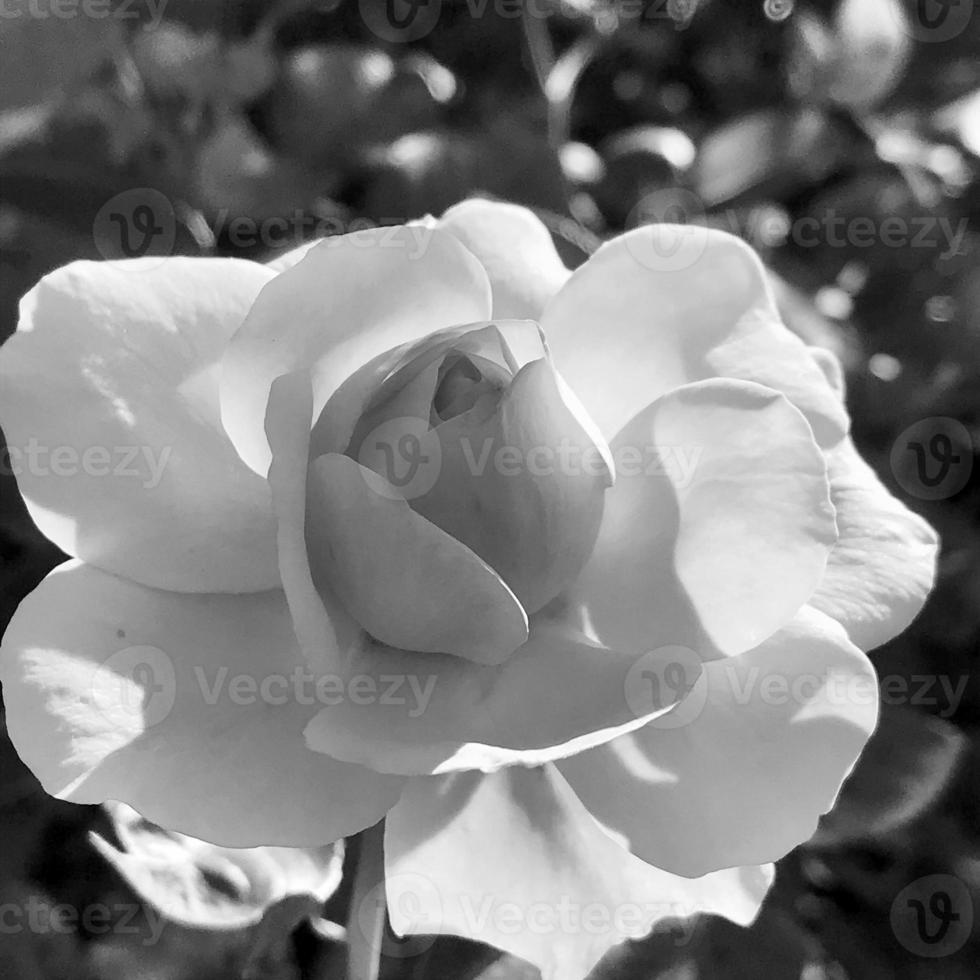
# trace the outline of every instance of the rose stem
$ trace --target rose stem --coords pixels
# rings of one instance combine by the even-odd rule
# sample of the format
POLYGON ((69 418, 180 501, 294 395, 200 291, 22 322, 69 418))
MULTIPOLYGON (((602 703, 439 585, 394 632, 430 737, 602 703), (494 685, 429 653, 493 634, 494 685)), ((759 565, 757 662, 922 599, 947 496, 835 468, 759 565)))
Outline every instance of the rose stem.
POLYGON ((384 819, 375 825, 359 833, 356 838, 358 848, 356 869, 347 927, 348 955, 348 980, 379 980, 381 949, 387 917, 383 845, 384 837, 384 819))

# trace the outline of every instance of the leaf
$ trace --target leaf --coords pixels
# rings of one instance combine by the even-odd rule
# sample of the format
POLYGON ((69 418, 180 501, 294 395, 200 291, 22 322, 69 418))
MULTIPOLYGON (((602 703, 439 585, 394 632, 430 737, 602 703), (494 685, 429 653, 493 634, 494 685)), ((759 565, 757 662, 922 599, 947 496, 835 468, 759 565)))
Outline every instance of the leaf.
POLYGON ((239 849, 221 847, 181 834, 168 832, 145 820, 126 804, 106 803, 118 841, 113 843, 96 833, 89 833, 93 846, 146 901, 170 921, 187 927, 219 930, 247 928, 260 922, 268 908, 296 896, 309 896, 319 907, 341 882, 342 845, 310 849, 267 847, 239 849))

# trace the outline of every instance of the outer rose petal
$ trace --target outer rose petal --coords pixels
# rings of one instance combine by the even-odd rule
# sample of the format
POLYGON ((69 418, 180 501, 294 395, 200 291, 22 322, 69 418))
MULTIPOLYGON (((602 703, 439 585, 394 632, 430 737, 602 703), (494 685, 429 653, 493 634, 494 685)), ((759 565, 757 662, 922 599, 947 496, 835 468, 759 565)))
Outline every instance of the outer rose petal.
POLYGON ((265 424, 267 436, 273 455, 268 477, 278 525, 277 538, 282 585, 292 618, 294 631, 309 664, 327 670, 337 670, 341 661, 339 656, 359 629, 337 609, 329 615, 312 579, 306 545, 306 497, 312 405, 312 385, 308 374, 301 370, 276 379, 271 388, 265 424))
POLYGON ((278 587, 274 524, 267 485, 242 463, 220 424, 216 367, 227 342, 272 274, 258 264, 230 259, 170 258, 97 263, 75 262, 46 276, 21 302, 19 331, 0 350, 0 417, 28 508, 43 533, 66 551, 100 567, 149 585, 181 591, 244 592, 278 587), (32 445, 42 453, 31 460, 32 445))
MULTIPOLYGON (((536 622, 527 643, 500 667, 483 667, 455 657, 400 651, 368 644, 350 653, 346 676, 374 678, 376 686, 398 684, 395 694, 361 705, 345 702, 325 708, 310 724, 305 732, 310 747, 347 761, 361 763, 384 772, 429 775, 472 769, 490 772, 504 766, 540 764, 603 743, 668 711, 688 690, 666 684, 652 694, 648 677, 671 666, 671 653, 643 658, 641 674, 635 668, 638 659, 597 646, 567 626, 536 622)), ((700 674, 700 664, 689 664, 684 679, 690 686, 700 674)))
POLYGON ((489 276, 493 291, 493 317, 539 320, 549 301, 572 275, 559 257, 548 229, 532 211, 518 205, 471 199, 454 206, 445 212, 435 225, 454 235, 479 259, 489 276))
POLYGON ((293 671, 305 669, 281 591, 244 596, 182 595, 149 589, 74 562, 55 570, 18 608, 4 637, 0 662, 10 736, 23 758, 51 794, 79 803, 123 800, 162 826, 227 846, 281 845, 310 846, 328 842, 376 823, 398 797, 401 781, 306 750, 301 731, 319 705, 309 704, 312 680, 294 698, 293 671))
POLYGON ((832 549, 825 575, 810 603, 844 625, 854 643, 865 650, 872 650, 902 632, 918 614, 934 583, 939 540, 931 526, 889 493, 866 462, 859 455, 850 437, 827 454, 832 498, 836 509, 840 536, 837 545, 832 549))
POLYGON ((541 320, 557 365, 608 439, 651 401, 683 384, 717 376, 751 380, 783 392, 806 416, 820 445, 834 445, 847 431, 847 414, 803 343, 781 323, 763 265, 749 246, 727 233, 702 228, 650 225, 630 232, 607 243, 580 267, 547 307, 541 320), (674 268, 685 254, 689 260, 674 268))
POLYGON ((450 234, 421 226, 372 229, 322 241, 263 289, 242 326, 233 339, 222 363, 221 413, 225 426, 244 460, 259 473, 266 474, 272 456, 262 428, 271 384, 277 377, 302 367, 312 373, 314 392, 314 410, 317 415, 330 396, 358 368, 385 351, 448 326, 485 320, 490 316, 490 285, 480 264, 450 234))
MULTIPOLYGON (((515 204, 479 199, 469 199, 447 210, 440 219, 427 218, 410 223, 409 227, 436 228, 448 231, 479 259, 490 279, 493 290, 493 316, 499 318, 538 319, 548 301, 564 284, 572 273, 564 265, 554 245, 550 232, 533 211, 515 204)), ((301 245, 274 258, 267 267, 277 273, 295 266, 322 238, 301 245)))
POLYGON ((607 492, 603 523, 593 555, 578 581, 575 596, 584 602, 601 642, 630 653, 670 645, 689 645, 712 660, 712 646, 724 654, 735 654, 757 645, 791 619, 819 585, 836 532, 823 457, 802 414, 777 392, 749 382, 718 379, 685 386, 658 400, 629 423, 611 444, 617 467, 617 484, 607 492), (658 451, 663 453, 665 475, 649 472, 658 451))
MULTIPOLYGON (((888 492, 869 465, 859 455, 850 437, 827 452, 832 499, 838 514, 839 540, 830 555, 827 572, 810 603, 845 625, 853 642, 866 651, 875 648, 902 632, 918 614, 934 582, 939 545, 938 536, 931 526, 888 492)), ((840 360, 830 351, 812 347, 810 353, 842 400, 845 394, 844 373, 840 360)))
POLYGON ((813 834, 819 815, 831 808, 840 786, 876 725, 878 704, 877 681, 870 662, 849 640, 839 624, 808 608, 789 626, 757 648, 738 657, 706 664, 701 679, 684 703, 647 726, 596 749, 561 762, 560 768, 588 809, 608 828, 625 836, 634 854, 675 873, 694 877, 720 868, 773 861, 813 834))
POLYGON ((770 868, 743 868, 720 872, 695 881, 679 878, 637 860, 600 828, 552 765, 537 769, 514 767, 489 776, 471 773, 411 781, 387 820, 385 840, 387 892, 392 924, 397 933, 449 933, 488 943, 532 962, 541 969, 544 979, 582 980, 609 948, 628 938, 641 938, 660 919, 686 917, 701 912, 720 914, 744 926, 754 919, 772 878, 770 868))

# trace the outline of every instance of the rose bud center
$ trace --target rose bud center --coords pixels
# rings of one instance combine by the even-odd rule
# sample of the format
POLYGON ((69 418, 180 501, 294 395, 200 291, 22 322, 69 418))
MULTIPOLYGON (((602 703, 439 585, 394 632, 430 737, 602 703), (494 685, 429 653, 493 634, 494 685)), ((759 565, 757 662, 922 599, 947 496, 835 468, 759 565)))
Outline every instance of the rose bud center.
POLYGON ((535 324, 519 324, 535 338, 537 355, 521 364, 495 325, 452 331, 449 337, 423 342, 388 364, 373 394, 367 397, 344 454, 390 482, 412 510, 469 548, 501 577, 530 616, 570 587, 590 556, 602 517, 604 492, 611 482, 610 464, 563 395, 564 387, 539 341, 535 324))

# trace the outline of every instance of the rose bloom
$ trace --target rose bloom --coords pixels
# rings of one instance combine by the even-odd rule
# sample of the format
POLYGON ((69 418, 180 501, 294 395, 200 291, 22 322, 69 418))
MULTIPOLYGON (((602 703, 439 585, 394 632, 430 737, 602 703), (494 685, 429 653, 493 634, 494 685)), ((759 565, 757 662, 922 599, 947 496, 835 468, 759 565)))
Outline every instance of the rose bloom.
POLYGON ((806 345, 781 324, 761 262, 739 239, 706 229, 646 226, 611 241, 570 274, 537 217, 517 206, 470 200, 436 220, 321 240, 265 265, 231 259, 172 258, 72 264, 47 276, 22 300, 19 330, 0 351, 0 417, 21 491, 40 530, 75 559, 54 570, 21 605, 3 638, 2 677, 11 740, 50 793, 80 803, 120 799, 162 826, 227 846, 323 844, 387 819, 384 839, 390 913, 396 932, 455 933, 497 945, 566 980, 583 977, 612 944, 646 933, 658 919, 707 912, 750 923, 771 883, 771 862, 811 835, 877 722, 876 676, 864 653, 901 631, 918 611, 932 583, 937 539, 927 525, 890 496, 853 449, 836 359, 806 345))

